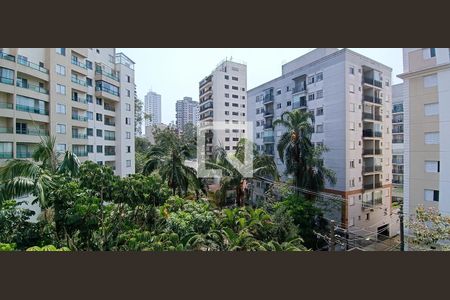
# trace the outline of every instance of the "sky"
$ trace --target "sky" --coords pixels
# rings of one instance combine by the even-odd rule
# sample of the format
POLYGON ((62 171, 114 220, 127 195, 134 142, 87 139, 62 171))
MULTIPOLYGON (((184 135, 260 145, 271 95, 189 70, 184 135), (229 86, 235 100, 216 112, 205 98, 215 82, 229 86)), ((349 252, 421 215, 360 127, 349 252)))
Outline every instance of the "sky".
MULTIPOLYGON (((219 62, 226 58, 247 62, 247 86, 248 90, 273 79, 281 75, 281 65, 286 63, 314 49, 312 48, 192 48, 117 48, 117 52, 122 52, 135 62, 135 80, 138 96, 141 101, 150 89, 162 96, 162 122, 167 124, 175 119, 175 102, 186 96, 198 101, 198 84, 205 76, 209 75, 219 62)), ((348 48, 354 51, 387 65, 393 69, 393 84, 403 82, 395 76, 402 73, 402 48, 348 48)))

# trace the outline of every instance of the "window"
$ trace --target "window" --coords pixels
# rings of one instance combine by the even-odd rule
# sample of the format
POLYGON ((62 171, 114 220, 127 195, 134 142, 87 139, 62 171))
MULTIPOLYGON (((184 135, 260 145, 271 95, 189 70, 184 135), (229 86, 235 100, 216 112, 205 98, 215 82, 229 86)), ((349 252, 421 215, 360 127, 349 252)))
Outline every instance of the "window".
POLYGON ((56 67, 56 73, 60 75, 65 76, 66 74, 66 68, 64 66, 57 64, 56 67))
POLYGON ((239 107, 238 103, 232 103, 232 106, 235 107, 239 107))
POLYGON ((435 57, 436 55, 436 48, 430 48, 430 57, 435 57))
POLYGON ((98 49, 96 49, 97 54, 100 54, 100 50, 98 49))
POLYGON ((355 86, 352 84, 350 84, 349 87, 349 91, 350 93, 354 93, 355 91, 355 86))
POLYGON ((86 82, 87 86, 93 87, 91 86, 93 86, 92 79, 90 78, 86 78, 86 82))
POLYGON ((62 114, 66 114, 66 105, 58 103, 57 102, 56 112, 62 114))
POLYGON ((424 48, 423 51, 423 57, 424 59, 428 59, 432 58, 436 56, 436 48, 424 48))
POLYGON ((65 152, 66 150, 66 144, 57 144, 56 149, 57 152, 65 152))
POLYGON ((131 167, 131 160, 126 160, 126 167, 131 167))
POLYGON ((349 74, 354 75, 355 74, 355 70, 354 67, 349 67, 349 74))
POLYGON ((131 97, 131 91, 127 89, 127 97, 131 97))
POLYGON ((61 55, 64 56, 66 55, 66 48, 56 48, 56 53, 61 55))
POLYGON ((245 91, 245 88, 242 88, 242 91, 245 91))
POLYGON ((227 93, 225 93, 225 98, 229 98, 229 94, 227 93))
POLYGON ((355 187, 355 181, 356 180, 352 179, 350 180, 349 181, 349 186, 351 187, 355 187))
POLYGON ((428 104, 425 104, 424 106, 424 110, 425 116, 435 116, 439 114, 439 103, 432 103, 428 104))
POLYGON ((230 150, 230 146, 225 146, 225 150, 230 150))
POLYGON ((236 86, 232 86, 233 91, 234 90, 238 90, 238 87, 236 86))
POLYGON ((435 74, 427 76, 424 77, 424 87, 427 88, 433 87, 437 86, 437 75, 435 74))
POLYGON ((313 93, 314 94, 309 94, 308 96, 308 100, 311 101, 315 99, 315 94, 313 93))
POLYGON ((261 136, 261 134, 260 133, 256 133, 256 137, 258 140, 261 136))
POLYGON ((291 106, 291 101, 287 101, 287 105, 286 103, 287 106, 291 106))
POLYGON ((234 94, 233 93, 232 98, 237 99, 239 98, 239 96, 234 94))
POLYGON ((316 82, 322 81, 323 79, 323 73, 321 72, 317 74, 316 77, 316 82))
POLYGON ((113 55, 109 55, 109 62, 114 63, 115 62, 114 57, 113 55))
POLYGON ((93 145, 87 145, 87 152, 89 153, 93 153, 94 152, 93 149, 93 145))
POLYGON ((316 111, 316 116, 322 116, 324 112, 323 107, 319 107, 321 108, 317 108, 316 111))
POLYGON ((93 136, 93 128, 87 128, 87 136, 93 136))
POLYGON ((354 226, 355 218, 354 217, 350 217, 349 220, 349 224, 348 225, 349 227, 354 226))
POLYGON ((66 93, 66 87, 63 85, 57 84, 56 87, 56 92, 59 94, 65 95, 66 93))
POLYGON ((366 220, 370 220, 370 213, 367 213, 366 216, 366 220))
POLYGON ((316 130, 317 133, 323 133, 323 124, 319 124, 321 125, 317 125, 316 130))
POLYGON ((350 168, 355 168, 355 162, 356 161, 352 160, 350 162, 350 168))
POLYGON ((281 103, 277 103, 277 107, 275 108, 280 109, 281 109, 282 106, 281 103))
POLYGON ((225 75, 224 77, 227 81, 229 79, 229 75, 225 75))
POLYGON ((56 132, 60 134, 66 134, 66 125, 64 124, 57 124, 56 127, 56 132))
POLYGON ((355 109, 356 107, 354 103, 350 103, 350 112, 355 112, 355 109))
POLYGON ((98 137, 102 137, 103 135, 103 131, 100 129, 96 129, 96 136, 98 137))
POLYGON ((88 120, 93 120, 93 112, 89 111, 87 111, 87 116, 88 120))
POLYGON ((125 124, 127 125, 131 125, 131 118, 127 117, 125 119, 125 124))
POLYGON ((130 83, 131 82, 131 78, 128 74, 126 77, 127 78, 127 82, 130 83))
POLYGON ((92 70, 94 68, 92 66, 92 62, 88 60, 87 61, 86 59, 85 64, 87 68, 88 69, 92 70))
POLYGON ((238 81, 238 77, 232 77, 232 80, 237 81, 238 81))
POLYGON ((435 145, 439 144, 439 132, 426 132, 425 135, 425 144, 430 145, 435 145))
POLYGON ((131 153, 131 146, 126 146, 127 151, 125 152, 130 153, 131 153))
POLYGON ((225 111, 224 113, 225 115, 229 115, 229 111, 225 111))
POLYGON ((101 145, 97 145, 96 149, 97 148, 96 150, 98 150, 95 152, 99 153, 103 153, 103 146, 101 145))
POLYGON ((125 103, 126 109, 126 111, 131 111, 131 105, 127 103, 126 105, 125 103))
POLYGON ((281 93, 281 89, 278 89, 276 92, 277 95, 280 95, 281 93))
POLYGON ((438 202, 439 200, 439 191, 437 190, 425 189, 424 192, 424 200, 427 201, 433 201, 438 202))
POLYGON ((228 107, 229 107, 229 102, 225 102, 225 106, 228 107))
POLYGON ((227 137, 226 136, 225 141, 229 142, 231 140, 229 139, 231 138, 227 137))
POLYGON ((235 138, 235 137, 231 140, 235 141, 239 141, 239 138, 235 138))
POLYGON ((131 132, 126 132, 126 139, 131 139, 131 132))
POLYGON ((86 96, 86 101, 89 103, 93 103, 93 96, 88 94, 86 96))
POLYGON ((350 122, 349 125, 349 130, 354 131, 355 129, 355 123, 354 122, 350 122))
POLYGON ((438 161, 425 161, 425 172, 430 173, 439 173, 440 171, 440 162, 438 161))
POLYGON ((102 99, 100 98, 96 98, 96 104, 98 105, 102 105, 102 99))
POLYGON ((323 90, 318 90, 316 93, 316 99, 324 98, 323 97, 323 90))
POLYGON ((96 113, 96 120, 98 121, 102 121, 103 119, 103 118, 102 114, 98 113, 96 113))
POLYGON ((308 84, 311 84, 315 82, 315 77, 314 76, 310 76, 310 78, 309 76, 307 80, 308 84))
POLYGON ((229 89, 229 85, 225 85, 225 87, 224 85, 225 89, 229 89))

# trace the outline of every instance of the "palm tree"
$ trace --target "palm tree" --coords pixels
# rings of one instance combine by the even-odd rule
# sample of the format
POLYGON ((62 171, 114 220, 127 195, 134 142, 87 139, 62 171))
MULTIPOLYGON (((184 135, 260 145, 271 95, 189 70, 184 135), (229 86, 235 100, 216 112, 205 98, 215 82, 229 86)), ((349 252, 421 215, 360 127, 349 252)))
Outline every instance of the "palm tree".
POLYGON ((55 150, 55 137, 42 137, 41 142, 33 153, 32 160, 14 159, 7 162, 4 166, 0 167, 0 194, 3 199, 9 199, 31 194, 35 196, 40 205, 40 207, 44 209, 48 207, 46 200, 46 196, 52 185, 52 176, 56 174, 66 174, 72 176, 77 175, 80 163, 78 157, 70 151, 66 151, 64 156, 61 160, 61 154, 55 150))
POLYGON ((205 163, 210 168, 222 170, 222 176, 220 180, 220 189, 216 192, 216 196, 221 203, 225 202, 227 195, 229 191, 235 191, 236 197, 236 202, 238 206, 243 206, 246 198, 248 197, 246 187, 253 177, 246 177, 241 173, 248 174, 253 174, 253 176, 271 176, 276 179, 278 179, 278 174, 276 165, 272 157, 266 155, 262 155, 257 152, 254 144, 244 139, 239 140, 234 157, 232 157, 244 164, 245 151, 246 147, 251 147, 253 154, 253 165, 244 165, 242 170, 238 170, 231 162, 226 151, 225 151, 223 147, 218 147, 215 149, 212 161, 205 163))
POLYGON ((157 170, 163 181, 167 181, 168 185, 171 189, 174 196, 177 191, 180 196, 188 191, 188 187, 191 185, 196 189, 203 186, 197 177, 197 173, 195 169, 186 165, 185 162, 191 152, 191 146, 185 143, 184 145, 172 129, 165 129, 155 136, 156 144, 149 151, 148 159, 144 167, 143 172, 146 176, 157 170))
POLYGON ((281 118, 274 121, 274 126, 282 126, 287 130, 281 137, 277 147, 280 159, 286 165, 286 174, 293 175, 294 185, 298 188, 304 188, 315 191, 323 190, 325 185, 325 180, 334 185, 336 181, 334 172, 324 166, 322 155, 327 149, 323 146, 314 146, 311 141, 311 137, 313 130, 312 123, 315 117, 310 113, 299 110, 295 110, 282 113, 281 118))

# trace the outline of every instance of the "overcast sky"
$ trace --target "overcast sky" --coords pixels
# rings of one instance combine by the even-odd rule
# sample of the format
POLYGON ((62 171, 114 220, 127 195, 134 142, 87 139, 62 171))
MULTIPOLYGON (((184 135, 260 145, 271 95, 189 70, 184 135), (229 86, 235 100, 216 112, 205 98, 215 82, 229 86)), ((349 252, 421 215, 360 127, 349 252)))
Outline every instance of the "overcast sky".
MULTIPOLYGON (((138 96, 142 101, 145 95, 150 89, 162 95, 162 122, 166 124, 175 119, 175 102, 186 96, 198 101, 198 83, 213 70, 220 61, 227 57, 246 62, 247 66, 247 84, 250 89, 281 75, 281 65, 302 55, 314 49, 314 48, 217 48, 171 48, 167 49, 157 48, 118 48, 117 52, 123 52, 135 62, 135 78, 138 96)), ((396 75, 402 73, 402 48, 349 48, 352 50, 369 57, 393 68, 393 84, 402 82, 396 75)))

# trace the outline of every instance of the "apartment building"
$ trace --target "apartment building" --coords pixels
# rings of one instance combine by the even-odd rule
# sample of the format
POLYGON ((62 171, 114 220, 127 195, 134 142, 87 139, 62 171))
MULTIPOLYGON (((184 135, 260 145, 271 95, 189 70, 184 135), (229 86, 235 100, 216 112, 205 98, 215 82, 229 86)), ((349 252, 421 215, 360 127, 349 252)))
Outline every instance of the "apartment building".
POLYGON ((34 149, 43 136, 51 135, 56 137, 57 151, 72 150, 82 161, 90 160, 113 167, 117 175, 124 176, 134 173, 135 168, 134 149, 134 62, 122 53, 116 53, 115 48, 0 48, 0 162, 13 158, 30 158, 34 149))
MULTIPOLYGON (((391 198, 392 186, 391 143, 392 145, 391 120, 392 103, 391 86, 391 68, 369 58, 347 49, 326 48, 314 50, 282 66, 282 75, 248 91, 249 103, 248 116, 253 122, 254 141, 260 151, 273 156, 281 175, 286 170, 275 149, 280 137, 284 132, 284 127, 273 127, 273 121, 280 118, 283 112, 298 109, 311 112, 314 116, 312 143, 316 145, 325 145, 329 150, 324 156, 325 165, 336 172, 337 182, 334 186, 327 185, 325 192, 341 196, 343 200, 341 220, 336 220, 348 228, 349 232, 364 236, 380 233, 391 236, 397 234, 397 229, 394 230, 391 198)), ((261 184, 256 183, 255 191, 261 190, 261 184)))
POLYGON ((246 136, 247 104, 247 66, 243 63, 225 59, 207 76, 199 83, 199 97, 200 101, 199 118, 201 127, 209 126, 214 122, 218 122, 231 127, 224 129, 217 128, 207 132, 206 139, 206 157, 211 157, 214 146, 222 146, 227 151, 234 151, 240 139, 246 136))
POLYGON ((392 199, 393 207, 398 207, 403 201, 404 164, 404 117, 403 100, 404 102, 403 93, 403 84, 392 85, 392 160, 392 180, 393 188, 392 199))
POLYGON ((404 80, 404 132, 405 136, 404 151, 405 168, 404 181, 404 210, 406 214, 414 215, 416 209, 419 205, 438 208, 444 214, 450 214, 450 134, 450 89, 450 53, 449 48, 403 48, 403 59, 404 73, 398 76, 404 80))
POLYGON ((187 123, 191 123, 197 126, 199 119, 199 102, 193 101, 191 97, 184 97, 183 100, 178 100, 176 103, 176 125, 177 129, 182 131, 187 123))
POLYGON ((150 126, 156 125, 161 123, 161 95, 156 93, 157 92, 150 91, 145 95, 144 102, 144 110, 146 114, 150 116, 150 118, 145 119, 145 127, 150 126))

